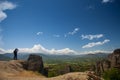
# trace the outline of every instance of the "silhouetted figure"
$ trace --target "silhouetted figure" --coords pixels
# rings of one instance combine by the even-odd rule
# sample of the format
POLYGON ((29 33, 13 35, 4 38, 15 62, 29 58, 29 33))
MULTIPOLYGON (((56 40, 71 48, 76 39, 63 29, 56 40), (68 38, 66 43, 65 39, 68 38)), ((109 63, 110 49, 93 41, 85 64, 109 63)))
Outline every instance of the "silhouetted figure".
POLYGON ((17 60, 17 55, 18 49, 17 48, 13 51, 14 55, 14 60, 17 60))

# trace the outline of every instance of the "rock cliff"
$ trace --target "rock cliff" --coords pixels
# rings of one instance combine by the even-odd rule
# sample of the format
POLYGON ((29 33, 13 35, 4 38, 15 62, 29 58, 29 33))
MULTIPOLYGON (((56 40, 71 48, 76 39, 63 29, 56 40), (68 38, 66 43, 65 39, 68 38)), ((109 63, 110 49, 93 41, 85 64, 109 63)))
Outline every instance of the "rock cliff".
POLYGON ((116 68, 120 69, 120 49, 115 49, 117 50, 114 50, 112 54, 108 55, 107 59, 100 61, 96 62, 95 69, 96 74, 100 76, 103 72, 112 68, 116 68))
POLYGON ((28 59, 25 63, 26 64, 25 67, 27 70, 36 71, 42 72, 44 67, 43 65, 43 61, 41 56, 31 54, 28 59))

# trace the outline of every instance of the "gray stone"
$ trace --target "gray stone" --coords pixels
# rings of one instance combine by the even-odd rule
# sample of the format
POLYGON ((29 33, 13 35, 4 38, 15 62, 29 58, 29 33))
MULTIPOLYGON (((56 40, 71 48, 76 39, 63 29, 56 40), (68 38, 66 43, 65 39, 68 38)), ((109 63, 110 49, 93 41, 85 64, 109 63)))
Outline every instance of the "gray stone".
POLYGON ((42 72, 44 67, 43 65, 43 61, 41 56, 33 54, 31 54, 28 59, 27 62, 27 70, 36 71, 42 72))

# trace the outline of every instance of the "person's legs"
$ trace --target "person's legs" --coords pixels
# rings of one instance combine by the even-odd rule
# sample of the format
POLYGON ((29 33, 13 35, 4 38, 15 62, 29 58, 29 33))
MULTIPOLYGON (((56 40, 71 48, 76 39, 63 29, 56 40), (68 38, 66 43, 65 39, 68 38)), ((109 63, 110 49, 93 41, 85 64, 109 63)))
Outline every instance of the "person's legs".
POLYGON ((14 53, 14 60, 17 60, 17 53, 14 53))
POLYGON ((17 52, 16 54, 16 61, 17 59, 17 52))
POLYGON ((15 60, 15 53, 13 59, 15 60))

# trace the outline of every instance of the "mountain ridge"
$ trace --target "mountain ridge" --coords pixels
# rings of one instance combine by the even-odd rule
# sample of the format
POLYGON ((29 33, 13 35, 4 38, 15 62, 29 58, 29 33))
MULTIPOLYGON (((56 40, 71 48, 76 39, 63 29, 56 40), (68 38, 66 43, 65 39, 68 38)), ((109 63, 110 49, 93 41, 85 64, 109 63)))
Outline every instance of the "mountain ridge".
MULTIPOLYGON (((103 58, 101 57, 105 58, 108 54, 109 53, 100 53, 92 54, 88 54, 74 55, 57 55, 51 54, 37 53, 18 53, 18 59, 27 60, 27 59, 30 54, 36 54, 42 56, 44 60, 57 60, 55 59, 60 60, 66 59, 65 60, 69 59, 72 60, 70 59, 81 58, 97 58, 98 57, 103 58)), ((0 60, 9 60, 13 59, 13 53, 7 53, 3 54, 0 54, 0 60)))

